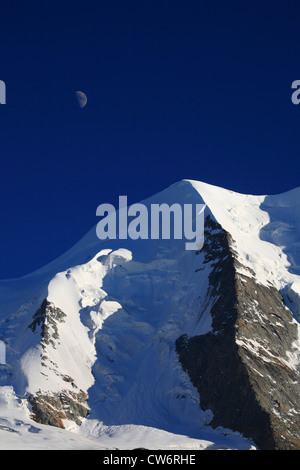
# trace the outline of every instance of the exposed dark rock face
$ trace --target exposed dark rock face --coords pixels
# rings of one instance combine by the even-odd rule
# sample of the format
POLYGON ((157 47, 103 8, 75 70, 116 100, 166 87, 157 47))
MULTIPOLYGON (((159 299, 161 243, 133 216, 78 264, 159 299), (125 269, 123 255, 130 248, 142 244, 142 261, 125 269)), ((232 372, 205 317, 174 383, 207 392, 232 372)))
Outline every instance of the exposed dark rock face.
POLYGON ((34 420, 42 424, 47 424, 64 428, 63 420, 68 420, 73 421, 80 426, 81 419, 86 417, 89 412, 87 404, 87 394, 76 386, 73 378, 61 372, 53 361, 49 357, 48 348, 55 348, 59 342, 58 324, 65 321, 66 314, 52 303, 45 299, 40 307, 34 315, 32 323, 29 326, 33 333, 40 331, 41 339, 40 343, 42 347, 41 364, 45 369, 43 375, 47 375, 47 369, 52 371, 63 381, 70 384, 74 390, 62 389, 60 393, 50 393, 39 391, 34 395, 30 395, 29 400, 31 405, 32 417, 34 420))
POLYGON ((59 340, 58 333, 57 323, 63 322, 66 315, 63 311, 58 308, 52 303, 45 299, 42 304, 33 317, 33 322, 29 326, 35 334, 38 326, 42 327, 41 328, 41 335, 43 346, 51 344, 55 349, 55 341, 59 340))
POLYGON ((38 393, 34 396, 32 395, 28 398, 32 408, 32 417, 36 422, 59 427, 64 428, 63 420, 67 420, 74 421, 77 425, 81 425, 81 418, 85 418, 88 414, 88 409, 86 406, 87 395, 83 392, 75 393, 68 391, 64 391, 62 392, 49 395, 38 393))
POLYGON ((237 259, 232 238, 209 216, 206 221, 205 243, 203 247, 205 255, 204 263, 211 263, 212 269, 208 279, 210 287, 207 296, 216 299, 211 310, 212 320, 212 331, 206 334, 188 338, 185 334, 176 340, 176 349, 184 370, 186 370, 199 393, 201 407, 205 410, 210 409, 213 413, 212 425, 226 427, 241 433, 255 442, 260 449, 300 449, 300 420, 299 367, 290 363, 289 352, 293 352, 293 342, 298 339, 297 325, 279 292, 273 286, 267 287, 257 283, 251 271, 248 275, 238 273, 237 268, 241 267, 237 259))

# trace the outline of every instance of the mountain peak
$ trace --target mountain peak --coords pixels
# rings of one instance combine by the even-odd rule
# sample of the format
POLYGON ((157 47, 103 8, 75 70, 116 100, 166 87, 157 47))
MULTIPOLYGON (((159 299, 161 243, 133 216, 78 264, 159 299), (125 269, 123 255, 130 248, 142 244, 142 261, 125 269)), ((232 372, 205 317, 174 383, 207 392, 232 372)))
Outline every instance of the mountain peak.
MULTIPOLYGON (((95 439, 111 448, 124 445, 124 435, 130 433, 134 447, 145 447, 141 435, 150 437, 152 430, 164 438, 163 443, 181 440, 180 446, 193 444, 202 448, 211 444, 219 448, 299 448, 298 421, 299 393, 296 385, 299 379, 299 337, 298 318, 300 310, 299 247, 300 218, 299 213, 299 188, 277 196, 245 195, 197 181, 183 180, 142 202, 148 207, 152 204, 204 204, 204 246, 196 251, 185 250, 183 240, 144 239, 98 240, 95 227, 64 255, 49 265, 23 278, 0 282, 1 302, 0 334, 7 347, 7 364, 1 368, 3 393, 10 389, 10 413, 15 413, 15 401, 22 398, 29 425, 38 426, 45 424, 73 431, 92 445, 95 439), (118 435, 108 438, 113 427, 118 435)), ((10 418, 10 428, 19 432, 10 418)))

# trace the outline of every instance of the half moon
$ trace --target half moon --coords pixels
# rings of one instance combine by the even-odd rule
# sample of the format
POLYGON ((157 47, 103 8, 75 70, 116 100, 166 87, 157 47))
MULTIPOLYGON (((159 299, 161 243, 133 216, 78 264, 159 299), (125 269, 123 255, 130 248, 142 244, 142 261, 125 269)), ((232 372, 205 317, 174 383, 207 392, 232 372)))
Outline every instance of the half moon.
POLYGON ((87 102, 87 97, 84 92, 80 91, 76 91, 75 94, 79 107, 81 108, 85 107, 85 106, 87 102))

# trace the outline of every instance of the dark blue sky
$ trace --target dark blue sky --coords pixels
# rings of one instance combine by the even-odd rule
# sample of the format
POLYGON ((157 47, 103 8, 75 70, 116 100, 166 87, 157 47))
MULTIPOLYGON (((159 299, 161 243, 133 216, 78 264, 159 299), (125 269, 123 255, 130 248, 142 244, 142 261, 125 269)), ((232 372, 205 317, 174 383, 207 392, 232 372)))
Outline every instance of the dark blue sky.
POLYGON ((105 202, 117 205, 118 195, 128 195, 129 203, 137 202, 184 178, 195 179, 241 192, 255 194, 275 194, 299 186, 299 151, 300 107, 291 103, 291 83, 300 78, 300 8, 298 0, 176 1, 156 1, 2 0, 0 8, 0 79, 6 82, 8 104, 0 106, 0 200, 2 229, 0 236, 0 278, 18 277, 41 267, 67 250, 97 223, 96 207, 105 202), (73 93, 81 89, 88 95, 86 108, 80 109, 73 93))

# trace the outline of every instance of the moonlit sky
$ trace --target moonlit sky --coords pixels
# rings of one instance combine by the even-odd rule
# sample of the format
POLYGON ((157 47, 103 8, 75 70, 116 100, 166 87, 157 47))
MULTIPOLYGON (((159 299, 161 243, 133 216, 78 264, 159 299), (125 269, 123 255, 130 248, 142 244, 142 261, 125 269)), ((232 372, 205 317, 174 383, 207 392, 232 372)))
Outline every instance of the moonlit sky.
POLYGON ((300 107, 291 103, 291 83, 300 78, 300 6, 298 0, 180 1, 94 1, 2 0, 0 10, 0 79, 5 81, 7 89, 6 105, 0 105, 1 210, 0 279, 25 275, 53 260, 72 246, 97 223, 96 208, 101 202, 117 205, 118 195, 127 195, 129 203, 138 202, 184 178, 199 180, 240 192, 254 194, 275 194, 299 186, 299 151, 300 107), (76 89, 86 93, 88 101, 84 108, 79 107, 75 94, 76 89))

